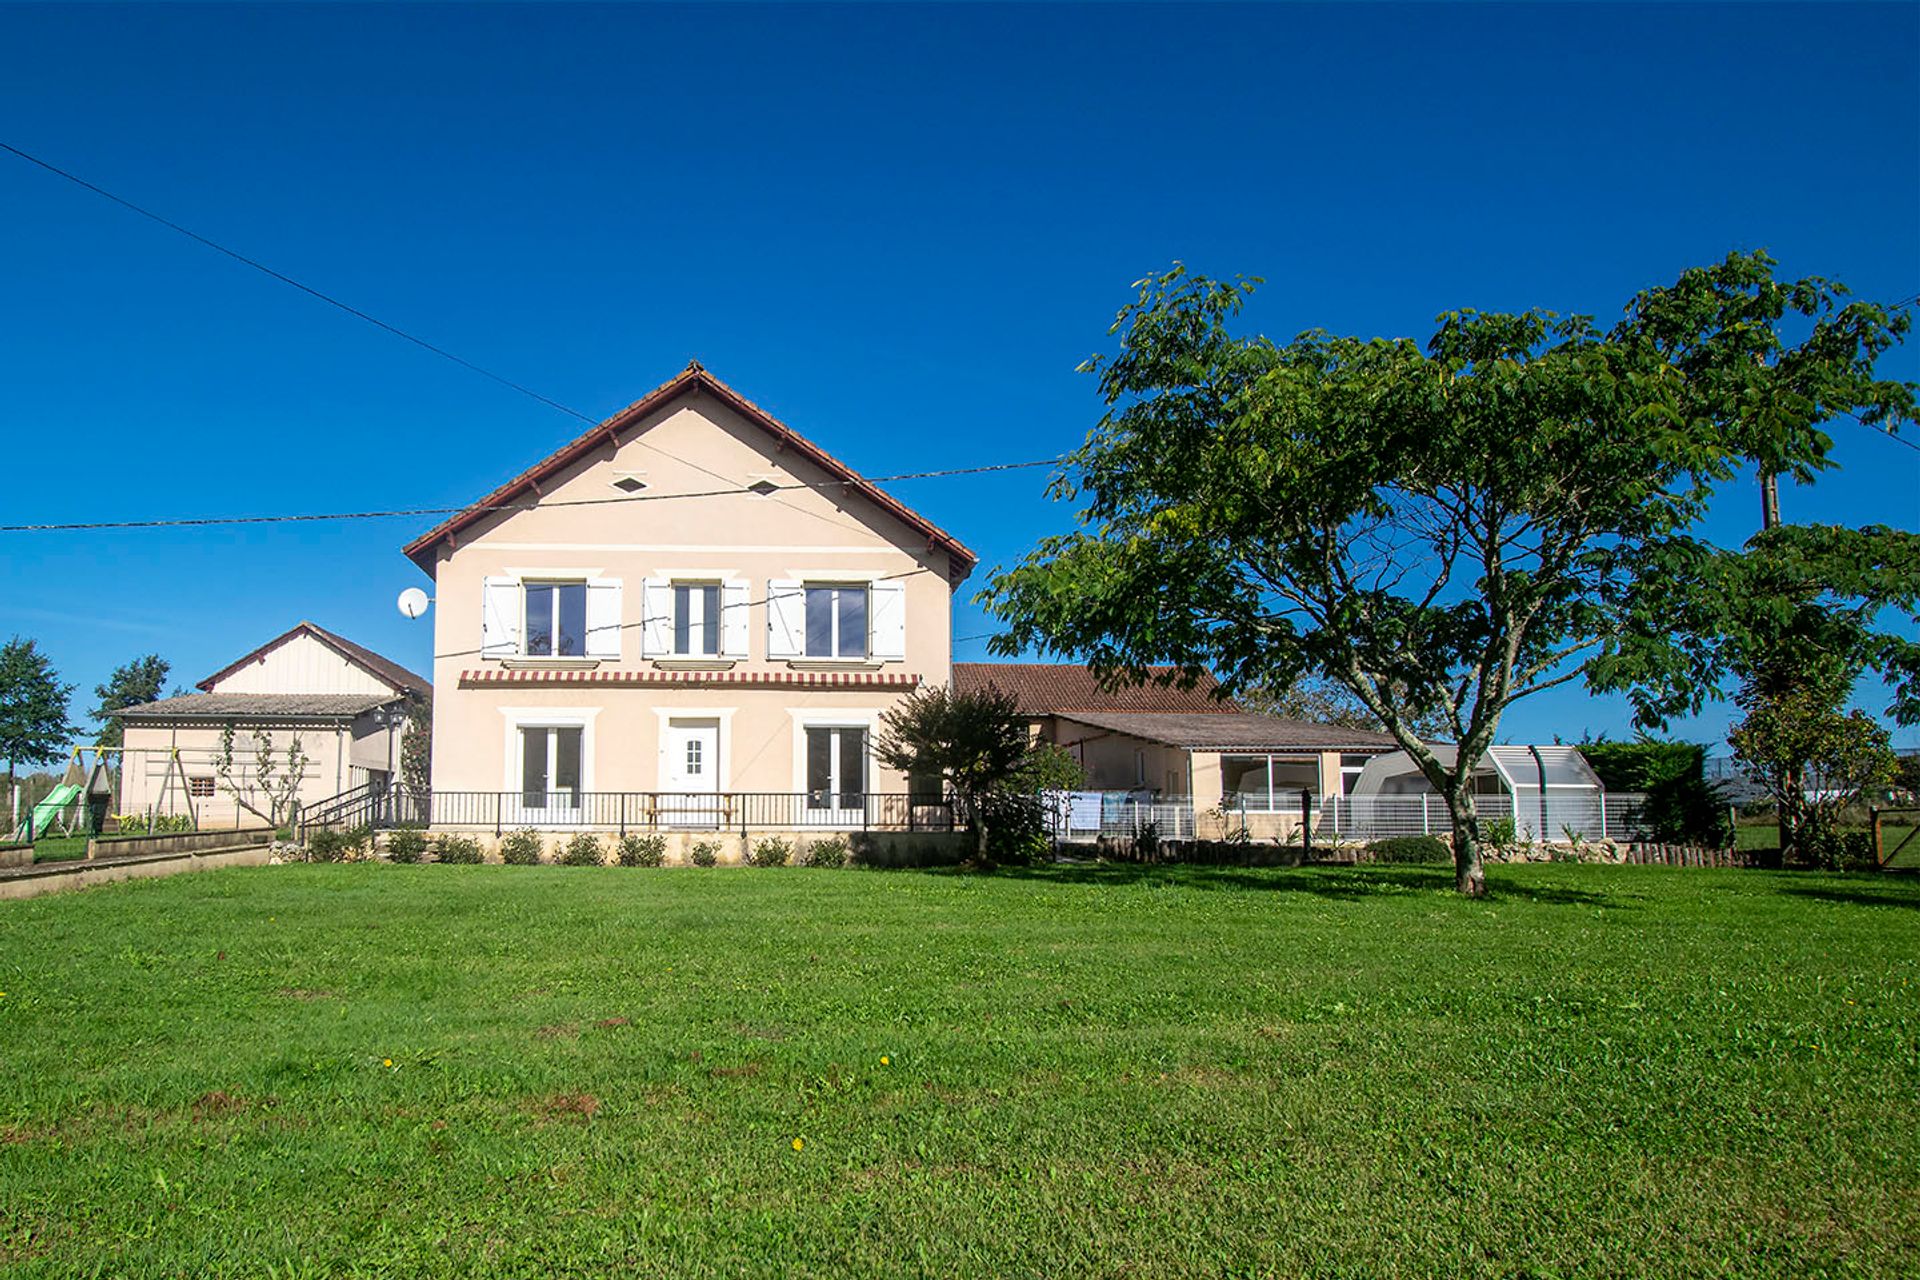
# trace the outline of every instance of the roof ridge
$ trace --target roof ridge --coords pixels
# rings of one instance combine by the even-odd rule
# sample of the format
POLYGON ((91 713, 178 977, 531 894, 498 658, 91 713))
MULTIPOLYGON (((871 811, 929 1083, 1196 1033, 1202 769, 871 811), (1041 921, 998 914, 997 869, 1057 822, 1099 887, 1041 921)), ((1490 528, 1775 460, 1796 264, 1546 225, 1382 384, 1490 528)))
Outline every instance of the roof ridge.
POLYGON ((697 360, 691 360, 680 373, 592 426, 470 505, 408 542, 401 550, 425 572, 432 574, 430 562, 422 559, 428 551, 510 497, 587 454, 605 438, 617 442, 619 433, 640 417, 667 404, 689 390, 708 389, 758 427, 791 446, 890 515, 929 537, 929 545, 940 544, 962 571, 956 582, 972 571, 979 558, 954 535, 917 512, 720 379, 697 360))

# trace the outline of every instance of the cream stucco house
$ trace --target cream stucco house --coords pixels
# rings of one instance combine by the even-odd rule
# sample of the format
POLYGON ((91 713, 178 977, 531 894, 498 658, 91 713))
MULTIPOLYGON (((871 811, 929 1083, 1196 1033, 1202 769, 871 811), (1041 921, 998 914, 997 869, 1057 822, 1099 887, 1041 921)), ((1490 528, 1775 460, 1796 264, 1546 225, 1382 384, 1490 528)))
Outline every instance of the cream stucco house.
POLYGON ((255 775, 256 733, 271 745, 275 774, 285 780, 289 746, 305 759, 295 797, 303 809, 356 787, 382 786, 400 773, 402 744, 413 703, 431 700, 431 684, 397 663, 305 620, 198 683, 198 691, 116 711, 123 728, 124 751, 118 808, 123 814, 189 816, 202 828, 252 825, 265 820, 253 810, 270 810, 268 797, 255 775), (233 730, 232 763, 222 770, 227 727, 233 730))
POLYGON ((903 827, 915 821, 906 779, 879 767, 870 754, 883 712, 917 688, 950 679, 950 600, 976 559, 958 540, 891 497, 696 364, 409 544, 404 551, 434 581, 434 708, 431 821, 436 828, 730 829, 903 827))

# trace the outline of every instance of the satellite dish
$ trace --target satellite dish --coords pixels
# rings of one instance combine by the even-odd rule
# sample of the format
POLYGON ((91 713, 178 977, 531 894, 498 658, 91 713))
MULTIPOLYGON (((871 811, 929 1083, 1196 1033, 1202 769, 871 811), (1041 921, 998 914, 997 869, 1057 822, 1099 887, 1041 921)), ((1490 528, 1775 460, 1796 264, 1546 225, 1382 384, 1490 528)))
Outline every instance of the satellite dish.
POLYGON ((430 605, 430 599, 424 591, 416 587, 410 587, 401 592, 397 601, 398 608, 402 615, 410 619, 416 619, 424 615, 430 605))

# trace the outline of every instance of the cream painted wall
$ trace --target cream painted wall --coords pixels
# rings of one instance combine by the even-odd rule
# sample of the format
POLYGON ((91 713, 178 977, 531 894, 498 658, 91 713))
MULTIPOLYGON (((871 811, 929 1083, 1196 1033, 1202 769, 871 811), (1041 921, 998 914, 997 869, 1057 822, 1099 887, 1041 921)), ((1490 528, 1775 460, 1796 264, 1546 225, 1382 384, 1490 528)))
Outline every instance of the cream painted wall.
POLYGON ((313 637, 302 632, 217 682, 209 691, 218 693, 389 694, 399 692, 313 637))
MULTIPOLYGON (((620 657, 593 663, 596 673, 635 673, 672 667, 639 654, 642 580, 679 575, 742 578, 750 584, 748 656, 730 665, 732 671, 787 674, 819 665, 768 659, 766 591, 770 579, 869 581, 882 577, 905 583, 905 661, 836 664, 831 670, 916 675, 923 685, 945 684, 950 674, 951 585, 947 554, 927 549, 926 538, 860 498, 806 488, 773 494, 623 502, 613 482, 627 475, 644 479, 644 494, 676 494, 769 480, 817 483, 828 478, 714 400, 696 395, 663 407, 616 449, 610 444, 549 482, 533 509, 491 515, 440 546, 435 574, 435 701, 433 775, 436 790, 499 791, 517 786, 517 757, 508 737, 506 708, 594 711, 587 733, 584 787, 594 790, 657 790, 661 707, 684 715, 731 712, 722 762, 723 790, 792 792, 799 789, 791 712, 877 715, 905 693, 862 689, 826 692, 779 689, 461 685, 462 672, 500 669, 501 660, 481 657, 483 580, 489 576, 618 578, 622 588, 620 657)), ((876 775, 873 789, 904 790, 904 780, 876 775)))
MULTIPOLYGON (((123 767, 118 811, 125 813, 145 813, 151 803, 159 813, 178 814, 188 812, 178 773, 169 781, 167 748, 178 747, 183 771, 188 778, 216 778, 215 762, 220 758, 222 732, 218 726, 151 726, 128 723, 125 731, 126 763, 123 767)), ((269 728, 277 764, 283 769, 287 748, 296 733, 308 762, 299 793, 301 804, 310 804, 342 792, 353 784, 352 755, 355 729, 368 741, 399 730, 374 729, 370 717, 351 729, 331 726, 276 726, 269 728)), ((193 797, 193 808, 203 828, 256 824, 260 820, 246 813, 216 781, 212 797, 193 797)), ((244 786, 251 782, 255 752, 250 726, 243 724, 236 727, 234 750, 236 776, 244 786)), ((267 807, 264 796, 256 792, 249 797, 263 809, 267 807)))

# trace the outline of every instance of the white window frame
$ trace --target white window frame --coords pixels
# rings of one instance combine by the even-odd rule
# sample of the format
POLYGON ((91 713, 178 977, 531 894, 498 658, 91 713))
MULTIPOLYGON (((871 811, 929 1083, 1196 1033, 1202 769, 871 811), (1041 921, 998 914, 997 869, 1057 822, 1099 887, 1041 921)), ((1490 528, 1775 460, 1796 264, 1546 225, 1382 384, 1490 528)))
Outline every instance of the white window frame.
POLYGON ((600 708, 558 707, 501 707, 500 711, 504 720, 502 798, 503 820, 514 824, 538 827, 550 822, 576 826, 583 816, 582 810, 551 806, 544 809, 527 808, 521 803, 522 785, 521 734, 523 730, 577 728, 581 730, 580 790, 583 796, 594 791, 595 735, 593 729, 600 708))
MULTIPOLYGON (((588 580, 584 577, 524 577, 519 580, 521 610, 520 657, 572 661, 588 660, 588 637, 586 633, 588 611, 588 580), (576 586, 581 590, 582 633, 580 639, 582 652, 575 655, 552 653, 533 653, 530 648, 531 630, 530 589, 538 587, 558 588, 576 586)), ((549 634, 557 639, 560 630, 561 596, 556 589, 551 596, 549 634)))
POLYGON ((1266 777, 1266 802, 1264 806, 1256 806, 1249 803, 1237 803, 1237 811, 1248 813, 1295 813, 1299 811, 1298 788, 1289 787, 1286 793, 1289 801, 1283 805, 1275 788, 1274 771, 1276 763, 1295 765, 1312 764, 1316 778, 1315 793, 1319 790, 1317 783, 1320 770, 1319 756, 1307 757, 1295 754, 1277 754, 1266 752, 1220 752, 1221 787, 1223 804, 1229 800, 1239 802, 1243 793, 1227 790, 1225 764, 1230 759, 1263 761, 1266 777))
POLYGON ((872 624, 873 594, 871 581, 821 580, 802 581, 801 622, 801 647, 804 660, 816 662, 872 662, 872 624), (807 608, 816 589, 835 592, 830 612, 831 653, 823 655, 805 653, 809 629, 807 608), (862 638, 862 651, 856 655, 842 652, 840 592, 858 590, 864 597, 863 615, 865 622, 862 638))
POLYGON ((789 710, 793 723, 792 739, 793 761, 793 792, 799 796, 799 821, 803 824, 841 829, 859 825, 864 815, 864 809, 810 809, 807 804, 807 730, 812 729, 856 729, 866 731, 866 775, 864 796, 873 794, 878 763, 873 757, 873 748, 878 738, 881 710, 865 708, 836 710, 789 710))
POLYGON ((688 618, 688 635, 690 644, 706 633, 705 602, 710 589, 714 605, 713 629, 714 646, 711 650, 691 649, 683 653, 675 647, 663 657, 674 659, 717 660, 725 656, 725 582, 719 578, 675 578, 668 579, 674 609, 669 621, 669 644, 676 647, 680 624, 680 593, 685 589, 690 608, 698 599, 700 618, 688 618))

